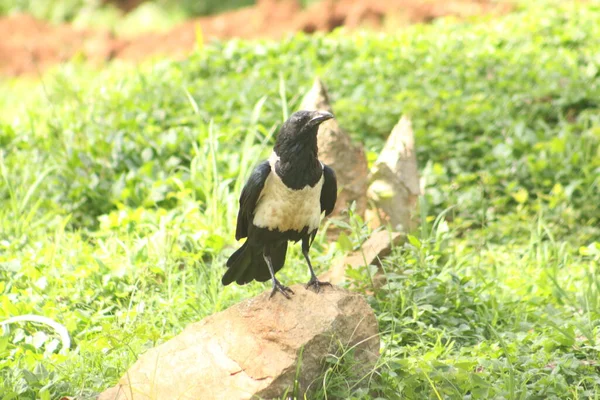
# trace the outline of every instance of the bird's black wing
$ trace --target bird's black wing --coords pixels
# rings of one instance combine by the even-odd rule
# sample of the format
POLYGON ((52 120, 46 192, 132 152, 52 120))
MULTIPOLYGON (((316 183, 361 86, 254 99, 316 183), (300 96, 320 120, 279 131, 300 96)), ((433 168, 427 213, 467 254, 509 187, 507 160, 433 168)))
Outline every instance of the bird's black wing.
POLYGON ((248 233, 248 227, 252 220, 256 204, 262 190, 265 182, 271 170, 270 165, 268 161, 263 161, 255 168, 246 183, 243 189, 239 200, 240 206, 237 219, 236 236, 236 240, 247 237, 248 233))
POLYGON ((333 211, 337 198, 337 183, 336 176, 334 170, 324 164, 323 169, 324 181, 321 193, 320 200, 321 208, 321 212, 325 211, 325 214, 328 215, 333 211))

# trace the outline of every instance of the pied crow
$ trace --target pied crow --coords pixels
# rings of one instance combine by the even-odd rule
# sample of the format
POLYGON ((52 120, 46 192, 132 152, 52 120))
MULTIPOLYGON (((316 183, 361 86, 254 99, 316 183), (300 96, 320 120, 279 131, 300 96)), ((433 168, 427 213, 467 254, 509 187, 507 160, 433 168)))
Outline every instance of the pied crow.
POLYGON ((284 266, 288 241, 302 241, 302 252, 310 270, 311 277, 305 288, 312 287, 318 293, 321 285, 331 285, 317 279, 309 257, 309 249, 314 239, 318 229, 322 212, 328 215, 333 211, 337 196, 337 185, 335 173, 332 169, 318 160, 317 134, 320 123, 334 117, 331 113, 322 111, 299 111, 294 113, 285 121, 280 130, 271 156, 256 167, 245 184, 240 197, 235 239, 247 238, 243 245, 231 255, 227 262, 227 270, 222 279, 222 284, 227 285, 233 282, 242 285, 255 280, 263 282, 271 278, 273 286, 271 297, 278 291, 288 299, 293 291, 279 282, 274 275, 284 266))

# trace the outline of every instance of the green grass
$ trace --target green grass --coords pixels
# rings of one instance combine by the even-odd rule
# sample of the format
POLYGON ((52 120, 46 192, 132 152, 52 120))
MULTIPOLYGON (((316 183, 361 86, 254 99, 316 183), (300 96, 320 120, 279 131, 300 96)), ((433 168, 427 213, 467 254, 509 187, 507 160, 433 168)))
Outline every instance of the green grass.
MULTIPOLYGON (((268 155, 277 126, 295 108, 316 74, 322 76, 331 91, 338 120, 375 156, 401 113, 412 117, 426 192, 420 202, 421 228, 384 263, 388 284, 367 297, 379 317, 382 351, 379 368, 359 381, 350 381, 345 372, 352 364, 352 348, 342 357, 327 357, 327 372, 315 385, 314 398, 376 398, 579 399, 599 397, 600 305, 600 57, 600 8, 593 2, 584 5, 528 8, 506 17, 469 24, 437 23, 431 26, 416 26, 394 35, 334 33, 326 36, 294 36, 277 43, 235 41, 203 47, 186 61, 149 64, 139 70, 117 64, 100 73, 72 63, 44 76, 44 86, 4 81, 0 132, 0 319, 31 314, 48 317, 66 326, 74 344, 64 350, 55 331, 43 324, 17 322, 8 326, 0 338, 0 399, 50 399, 65 395, 90 396, 114 384, 142 351, 175 335, 188 324, 265 290, 269 284, 221 288, 219 281, 225 259, 235 246, 233 230, 239 191, 253 164, 268 155)), ((328 243, 321 234, 315 244, 314 259, 320 270, 342 254, 346 243, 328 243)), ((308 273, 296 246, 281 277, 285 283, 304 282, 308 273)), ((367 232, 358 218, 345 230, 355 246, 367 232)), ((351 277, 361 290, 372 291, 367 267, 351 277)))
POLYGON ((58 24, 69 23, 78 28, 108 30, 121 37, 138 36, 145 32, 165 31, 187 19, 206 15, 210 15, 254 4, 254 0, 204 0, 200 1, 192 0, 167 0, 145 1, 132 10, 125 11, 110 2, 98 0, 59 0, 55 1, 35 0, 0 0, 0 17, 21 13, 30 14, 36 18, 58 24))
MULTIPOLYGON (((119 1, 111 2, 99 0, 69 0, 51 1, 29 0, 0 0, 0 15, 8 15, 16 13, 28 13, 38 18, 57 23, 72 22, 89 26, 107 26, 114 27, 117 22, 126 25, 143 21, 136 21, 137 17, 144 19, 154 18, 153 22, 163 23, 172 20, 174 16, 178 19, 182 18, 216 14, 243 7, 251 6, 256 4, 256 0, 146 0, 129 12, 138 15, 130 16, 115 5, 119 1)), ((302 7, 307 7, 318 0, 301 0, 302 7)), ((132 27, 123 27, 129 31, 132 27)), ((152 29, 157 28, 156 23, 152 29)))

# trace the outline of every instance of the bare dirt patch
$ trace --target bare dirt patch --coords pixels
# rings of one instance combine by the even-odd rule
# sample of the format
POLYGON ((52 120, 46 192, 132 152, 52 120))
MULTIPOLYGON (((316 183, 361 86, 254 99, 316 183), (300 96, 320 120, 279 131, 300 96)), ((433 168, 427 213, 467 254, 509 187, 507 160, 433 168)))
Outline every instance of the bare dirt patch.
POLYGON ((179 56, 194 49, 200 28, 204 40, 239 38, 280 38, 288 33, 302 31, 309 33, 317 31, 330 31, 336 27, 381 29, 385 24, 389 28, 397 25, 431 21, 439 17, 452 15, 461 18, 484 14, 502 14, 511 11, 509 3, 497 3, 491 0, 391 0, 383 1, 361 0, 323 0, 303 10, 298 0, 259 0, 256 5, 216 15, 191 19, 164 33, 152 33, 125 39, 116 37, 107 31, 77 29, 68 24, 56 25, 25 15, 17 15, 0 18, 0 37, 7 38, 0 42, 0 75, 13 76, 38 73, 49 66, 65 61, 79 54, 94 62, 120 58, 138 61, 150 56, 164 55, 179 56))

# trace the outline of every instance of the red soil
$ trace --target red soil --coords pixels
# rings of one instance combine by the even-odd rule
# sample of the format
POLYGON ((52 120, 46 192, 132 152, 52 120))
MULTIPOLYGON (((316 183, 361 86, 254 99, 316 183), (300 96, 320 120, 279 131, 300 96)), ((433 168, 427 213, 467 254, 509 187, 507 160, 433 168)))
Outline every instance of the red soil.
MULTIPOLYGON (((431 21, 439 17, 451 15, 460 18, 484 14, 502 14, 511 10, 509 3, 497 3, 492 0, 323 0, 305 9, 301 8, 299 0, 259 0, 257 5, 212 16, 202 17, 187 21, 164 33, 152 33, 125 39, 116 37, 107 31, 77 29, 68 24, 56 25, 25 15, 17 15, 0 18, 0 37, 6 38, 0 44, 0 75, 13 76, 38 73, 47 67, 67 60, 79 54, 94 62, 120 58, 137 61, 150 56, 162 55, 179 56, 193 50, 197 39, 197 30, 201 29, 203 40, 239 38, 280 38, 288 33, 299 31, 310 33, 317 31, 329 31, 337 27, 344 26, 349 29, 364 28, 377 29, 394 27, 398 25, 431 21)), ((135 1, 126 2, 129 8, 135 1)))

